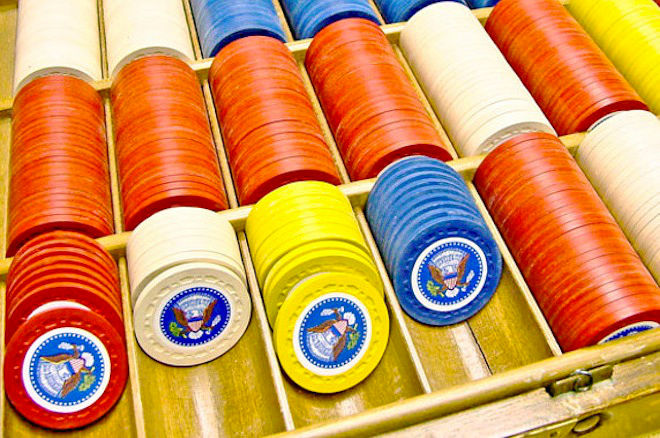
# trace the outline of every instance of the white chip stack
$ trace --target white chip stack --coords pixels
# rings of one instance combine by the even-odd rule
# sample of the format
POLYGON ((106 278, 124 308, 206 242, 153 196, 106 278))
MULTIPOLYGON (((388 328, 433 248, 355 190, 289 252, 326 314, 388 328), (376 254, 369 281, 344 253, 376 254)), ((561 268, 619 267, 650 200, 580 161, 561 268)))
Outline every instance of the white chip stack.
POLYGON ((414 15, 401 33, 400 44, 407 59, 423 87, 444 127, 462 156, 472 156, 488 152, 512 136, 523 132, 540 131, 555 134, 554 129, 532 97, 469 8, 457 2, 439 2, 426 7, 414 15))
POLYGON ((133 232, 127 244, 127 258, 133 305, 135 333, 139 344, 148 355, 161 362, 178 366, 195 365, 215 359, 235 345, 246 329, 251 316, 251 303, 236 235, 228 221, 212 211, 197 208, 179 207, 164 210, 143 221, 133 232))
POLYGON ((616 219, 656 280, 660 283, 660 201, 660 122, 654 114, 646 111, 635 110, 615 113, 598 122, 589 130, 577 151, 576 160, 616 219))
POLYGON ((97 0, 20 0, 18 7, 14 77, 14 94, 17 94, 20 88, 35 78, 55 74, 62 74, 74 76, 90 82, 101 80, 102 76, 97 0))
POLYGON ((181 0, 104 0, 104 19, 109 71, 113 78, 123 66, 140 57, 157 54, 172 56, 188 62, 194 59, 194 55, 189 31, 183 6, 181 0))

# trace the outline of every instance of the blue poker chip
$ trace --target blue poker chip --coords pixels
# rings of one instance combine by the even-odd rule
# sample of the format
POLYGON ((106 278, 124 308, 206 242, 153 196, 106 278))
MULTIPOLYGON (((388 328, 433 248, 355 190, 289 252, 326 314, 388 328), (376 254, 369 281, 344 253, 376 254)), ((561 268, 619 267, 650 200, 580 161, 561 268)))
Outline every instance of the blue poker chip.
POLYGON ((465 320, 480 310, 488 301, 496 289, 501 273, 501 254, 462 177, 449 166, 435 159, 416 156, 402 159, 389 166, 379 175, 367 201, 366 215, 403 309, 414 319, 432 325, 448 325, 465 320))
POLYGON ((347 18, 361 18, 370 20, 377 24, 381 24, 375 12, 367 0, 283 0, 284 8, 293 29, 295 36, 299 39, 312 38, 325 27, 337 21, 347 18))
POLYGON ((202 51, 205 57, 213 57, 226 45, 240 38, 257 35, 273 37, 285 42, 286 38, 273 4, 270 0, 192 0, 192 7, 202 51))
POLYGON ((467 0, 467 2, 468 6, 472 9, 476 9, 489 7, 493 7, 497 4, 499 0, 467 0))
POLYGON ((395 23, 407 21, 416 13, 428 5, 442 1, 453 1, 468 6, 468 3, 464 0, 375 0, 376 3, 387 23, 395 23))
POLYGON ((402 248, 393 269, 393 279, 396 294, 404 311, 415 320, 432 325, 450 325, 466 320, 483 308, 495 292, 501 276, 502 266, 501 256, 496 244, 489 231, 480 223, 464 218, 447 218, 443 220, 431 221, 416 233, 415 238, 402 248))

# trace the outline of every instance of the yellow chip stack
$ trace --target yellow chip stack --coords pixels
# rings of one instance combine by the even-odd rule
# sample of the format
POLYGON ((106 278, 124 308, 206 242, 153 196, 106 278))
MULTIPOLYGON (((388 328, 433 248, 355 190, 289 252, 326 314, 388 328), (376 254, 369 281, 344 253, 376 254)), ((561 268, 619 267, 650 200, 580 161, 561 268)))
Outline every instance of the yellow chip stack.
POLYGON ((274 332, 275 347, 283 368, 290 378, 302 387, 315 392, 328 393, 342 391, 355 385, 368 376, 378 364, 385 350, 389 334, 389 316, 384 302, 382 284, 348 200, 336 187, 326 183, 307 181, 286 185, 270 193, 255 205, 247 219, 246 229, 251 253, 261 287, 268 317, 274 332))
POLYGON ((571 13, 587 31, 610 59, 655 113, 660 113, 660 8, 651 0, 571 0, 567 7, 571 13))

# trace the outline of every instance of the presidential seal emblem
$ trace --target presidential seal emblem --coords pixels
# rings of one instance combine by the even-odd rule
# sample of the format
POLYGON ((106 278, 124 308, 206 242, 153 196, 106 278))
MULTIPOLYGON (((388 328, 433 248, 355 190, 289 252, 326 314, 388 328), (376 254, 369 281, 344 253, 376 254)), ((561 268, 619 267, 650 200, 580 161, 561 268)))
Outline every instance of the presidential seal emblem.
POLYGON ((319 375, 334 375, 342 373, 354 366, 359 360, 367 349, 371 339, 371 321, 366 307, 357 299, 347 294, 339 293, 331 293, 314 300, 301 314, 295 326, 294 335, 294 349, 299 360, 304 366, 319 375))
POLYGON ((631 324, 616 331, 607 336, 598 343, 600 344, 616 340, 621 338, 639 333, 659 327, 660 327, 659 323, 652 321, 643 321, 637 323, 631 324))
POLYGON ((228 299, 222 292, 216 289, 207 287, 194 287, 183 290, 170 298, 160 312, 160 330, 167 340, 177 345, 191 347, 207 343, 220 335, 229 324, 231 317, 231 307, 228 299))
POLYGON ((412 269, 411 280, 412 289, 417 300, 425 307, 432 310, 443 312, 449 312, 460 309, 466 306, 476 298, 485 284, 487 273, 487 261, 483 250, 471 240, 459 237, 452 237, 437 241, 425 248, 419 255, 412 269))
POLYGON ((88 331, 72 327, 65 327, 50 331, 38 338, 27 351, 22 368, 23 381, 28 394, 37 404, 50 411, 61 413, 70 413, 79 411, 93 404, 105 391, 110 378, 109 356, 104 346, 98 338, 88 331))

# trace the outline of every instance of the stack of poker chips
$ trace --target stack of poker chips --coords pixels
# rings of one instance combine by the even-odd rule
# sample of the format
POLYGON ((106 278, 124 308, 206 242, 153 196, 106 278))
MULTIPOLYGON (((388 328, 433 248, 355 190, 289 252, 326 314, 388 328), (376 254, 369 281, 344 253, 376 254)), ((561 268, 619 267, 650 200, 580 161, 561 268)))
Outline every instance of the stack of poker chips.
POLYGON ((660 113, 660 8, 650 0, 571 0, 567 8, 649 106, 654 113, 660 113))
POLYGON ((379 20, 374 10, 368 0, 283 0, 282 2, 286 13, 290 21, 296 37, 298 39, 312 38, 324 28, 329 25, 337 21, 349 18, 360 18, 369 20, 376 24, 380 24, 379 20))
POLYGON ((213 92, 217 113, 239 198, 240 204, 252 204, 274 189, 288 183, 303 180, 318 180, 338 185, 340 180, 333 158, 326 143, 313 107, 305 88, 297 63, 284 43, 270 37, 252 36, 232 42, 219 52, 209 72, 209 81, 213 92))
POLYGON ((471 156, 486 153, 511 136, 521 132, 534 131, 554 133, 553 129, 543 113, 471 11, 463 5, 453 2, 442 2, 428 6, 413 16, 401 33, 400 46, 433 105, 440 120, 462 156, 471 156))
POLYGON ((368 198, 366 214, 393 283, 399 302, 408 315, 418 321, 433 325, 447 325, 464 321, 484 307, 497 288, 502 270, 501 254, 462 177, 445 163, 426 157, 407 157, 389 166, 380 174, 368 198))
POLYGON ((559 135, 563 135, 586 131, 590 126, 603 117, 616 111, 640 109, 645 110, 647 106, 565 8, 556 0, 501 0, 494 9, 487 21, 485 28, 553 125, 559 135))
POLYGON ((587 133, 576 153, 576 160, 616 219, 656 280, 660 283, 660 181, 660 122, 655 115, 646 111, 627 111, 614 114, 600 122, 587 133))
POLYGON ((194 17, 203 55, 207 58, 215 56, 224 46, 240 38, 257 35, 273 37, 285 42, 286 38, 272 0, 191 0, 194 17))
POLYGON ((113 230, 113 223, 103 105, 101 97, 88 83, 76 77, 53 75, 36 79, 24 86, 15 98, 13 110, 10 167, 8 246, 8 255, 12 255, 31 237, 47 231, 59 229, 80 231, 92 237, 98 237, 111 234, 113 230))
POLYGON ((329 25, 314 38, 306 55, 305 64, 351 178, 356 180, 374 177, 386 166, 397 159, 414 154, 425 155, 444 160, 451 160, 450 147, 443 142, 411 83, 382 30, 373 22, 362 19, 345 19, 329 25))
POLYGON ((97 2, 88 0, 21 0, 18 7, 14 77, 14 95, 26 84, 37 77, 55 74, 64 74, 73 76, 89 82, 101 80, 102 75, 97 2))
POLYGON ((218 210, 227 209, 227 202, 202 93, 196 74, 185 62, 173 57, 153 55, 132 61, 118 73, 112 85, 111 96, 125 228, 131 230, 149 216, 163 209, 176 206, 187 206, 218 210))
POLYGON ((247 219, 246 230, 251 252, 269 320, 274 329, 274 343, 282 368, 292 380, 307 390, 323 393, 339 392, 357 384, 366 378, 376 367, 385 351, 389 333, 389 318, 385 304, 381 281, 348 199, 334 186, 321 182, 304 181, 286 185, 268 194, 254 206, 247 219))
POLYGON ((146 55, 155 54, 163 54, 176 57, 186 61, 194 60, 194 55, 184 9, 181 0, 104 0, 103 5, 106 42, 109 71, 112 77, 125 65, 133 60, 146 55))
POLYGON ((566 352, 608 340, 620 333, 655 327, 660 321, 660 290, 635 251, 573 158, 557 137, 544 133, 525 133, 508 140, 487 156, 476 172, 474 182, 513 255, 560 345, 566 352))
MULTIPOLYGON (((469 5, 465 0, 374 0, 387 23, 395 23, 408 21, 416 12, 433 3, 436 3, 440 1, 456 1, 465 5, 469 5)), ((469 2, 471 7, 486 7, 484 6, 474 6, 469 2)))
POLYGON ((139 344, 146 354, 159 361, 170 365, 183 366, 195 365, 210 361, 222 355, 237 343, 247 328, 251 313, 251 301, 247 289, 245 274, 235 232, 227 220, 209 210, 187 207, 165 209, 153 215, 136 227, 127 244, 127 259, 133 306, 135 334, 139 344))
POLYGON ((53 429, 69 429, 82 427, 95 421, 108 412, 120 398, 127 380, 127 361, 121 299, 117 266, 108 252, 92 239, 76 232, 54 231, 34 238, 21 248, 12 261, 7 278, 7 295, 4 366, 4 378, 7 397, 17 411, 33 423, 53 429))

